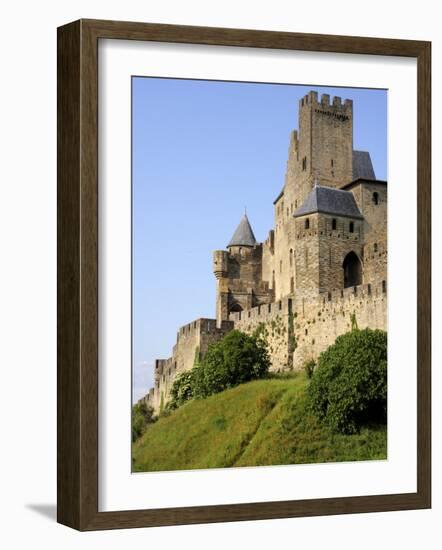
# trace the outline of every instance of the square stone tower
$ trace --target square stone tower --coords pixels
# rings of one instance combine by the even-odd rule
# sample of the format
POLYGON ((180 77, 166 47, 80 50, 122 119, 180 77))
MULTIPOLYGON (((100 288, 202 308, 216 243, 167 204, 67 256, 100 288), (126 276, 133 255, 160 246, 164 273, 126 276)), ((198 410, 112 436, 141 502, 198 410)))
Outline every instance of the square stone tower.
POLYGON ((311 91, 299 101, 299 139, 294 143, 296 147, 296 160, 292 158, 294 163, 293 170, 295 178, 291 181, 291 175, 287 178, 286 189, 293 184, 296 197, 299 205, 304 201, 312 188, 315 180, 319 181, 323 186, 338 187, 353 180, 353 101, 346 99, 343 104, 340 97, 334 97, 331 103, 329 95, 323 94, 319 102, 317 92, 311 91))
POLYGON ((311 91, 299 101, 298 131, 292 132, 290 141, 284 188, 274 202, 275 223, 274 250, 264 249, 264 278, 268 280, 275 292, 276 299, 293 293, 293 289, 300 277, 296 272, 296 262, 292 261, 292 256, 295 252, 297 231, 293 214, 306 200, 313 188, 316 181, 322 186, 333 188, 339 188, 344 184, 352 181, 354 176, 353 155, 353 104, 352 100, 335 97, 330 102, 330 96, 324 93, 319 101, 317 92, 311 91))

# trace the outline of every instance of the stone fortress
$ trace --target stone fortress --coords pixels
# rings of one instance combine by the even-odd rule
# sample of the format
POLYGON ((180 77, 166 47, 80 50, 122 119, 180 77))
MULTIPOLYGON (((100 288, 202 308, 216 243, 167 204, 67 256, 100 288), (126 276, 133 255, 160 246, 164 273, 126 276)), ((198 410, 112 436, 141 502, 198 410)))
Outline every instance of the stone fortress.
POLYGON ((259 330, 266 337, 273 371, 299 370, 311 359, 315 360, 339 335, 348 331, 354 326, 387 329, 387 181, 376 180, 369 152, 353 150, 353 102, 324 94, 319 99, 316 91, 311 91, 299 101, 299 129, 291 134, 284 187, 274 201, 274 226, 264 243, 257 242, 245 213, 225 250, 214 251, 213 268, 216 279, 216 319, 198 319, 180 328, 170 358, 155 360, 155 385, 142 400, 159 412, 168 401, 170 389, 177 374, 190 369, 203 357, 209 345, 217 341, 233 328, 249 333, 259 330))

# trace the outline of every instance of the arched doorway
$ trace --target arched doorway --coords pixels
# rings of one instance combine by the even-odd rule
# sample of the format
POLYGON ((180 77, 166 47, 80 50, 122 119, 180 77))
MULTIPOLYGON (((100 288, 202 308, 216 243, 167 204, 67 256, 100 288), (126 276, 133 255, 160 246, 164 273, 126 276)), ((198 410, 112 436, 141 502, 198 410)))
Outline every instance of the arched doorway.
POLYGON ((355 286, 362 284, 362 265, 360 260, 358 256, 352 251, 345 256, 343 264, 344 276, 344 288, 355 286))
POLYGON ((243 309, 239 303, 236 302, 231 306, 230 311, 231 312, 239 312, 243 311, 243 309))

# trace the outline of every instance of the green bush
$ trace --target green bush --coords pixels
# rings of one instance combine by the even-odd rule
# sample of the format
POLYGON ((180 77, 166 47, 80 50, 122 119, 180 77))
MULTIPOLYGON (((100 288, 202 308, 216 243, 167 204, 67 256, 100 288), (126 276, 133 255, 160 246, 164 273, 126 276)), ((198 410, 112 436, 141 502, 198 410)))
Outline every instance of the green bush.
POLYGON ((265 343, 260 336, 248 335, 237 330, 233 330, 218 342, 210 345, 201 364, 192 370, 192 389, 194 397, 205 397, 243 383, 266 376, 270 366, 270 362, 265 343))
POLYGON ((312 359, 311 359, 304 364, 304 370, 308 379, 311 379, 313 375, 316 364, 314 360, 312 359))
POLYGON ((387 415, 387 335, 385 331, 365 329, 355 330, 338 337, 335 343, 320 355, 318 363, 308 389, 309 406, 316 416, 334 431, 347 434, 358 433, 363 425, 374 423, 385 423, 387 415))
POLYGON ((177 375, 174 380, 170 393, 170 401, 167 406, 171 410, 175 409, 183 404, 187 401, 193 398, 193 387, 192 387, 194 372, 193 374, 194 369, 183 372, 177 375))
POLYGON ((156 420, 153 414, 153 407, 148 406, 144 403, 138 403, 133 406, 132 411, 132 442, 136 441, 145 431, 148 425, 152 423, 156 420))

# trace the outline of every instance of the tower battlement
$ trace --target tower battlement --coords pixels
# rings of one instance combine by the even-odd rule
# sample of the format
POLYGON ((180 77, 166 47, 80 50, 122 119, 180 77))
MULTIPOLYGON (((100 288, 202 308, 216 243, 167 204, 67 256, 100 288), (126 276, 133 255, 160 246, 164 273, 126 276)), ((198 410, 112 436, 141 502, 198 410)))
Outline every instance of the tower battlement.
POLYGON ((328 94, 321 94, 320 99, 317 92, 311 91, 299 100, 299 105, 300 109, 309 106, 318 107, 320 106, 345 111, 352 111, 353 107, 353 101, 350 99, 346 99, 342 100, 341 96, 334 96, 332 97, 328 94))

